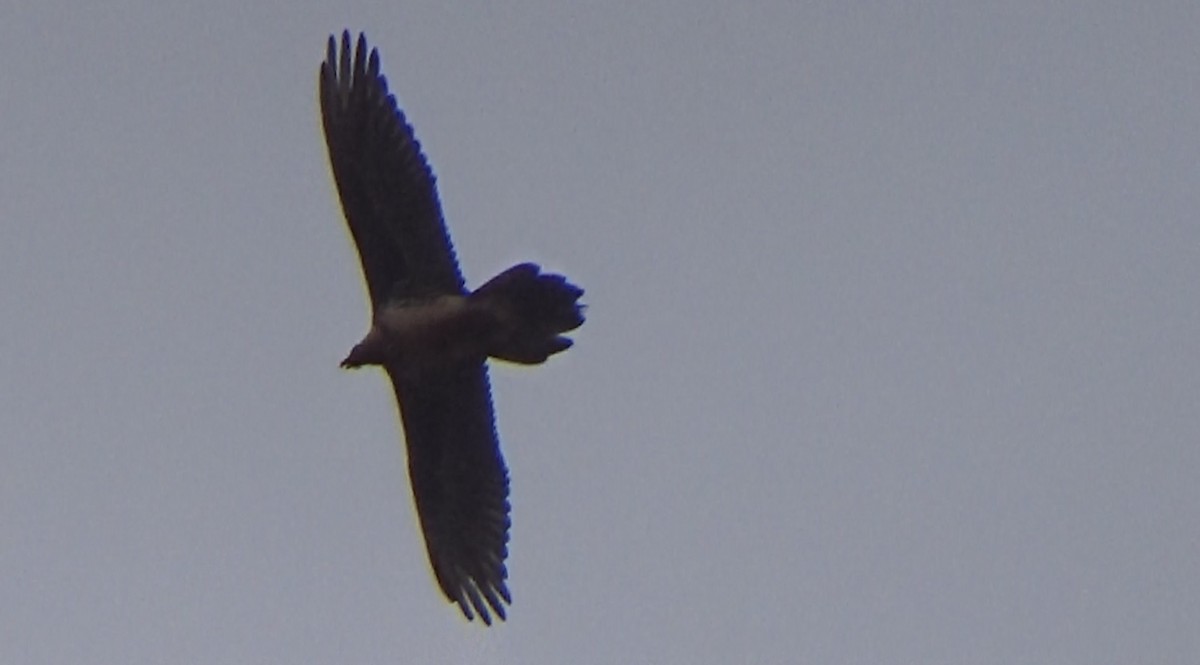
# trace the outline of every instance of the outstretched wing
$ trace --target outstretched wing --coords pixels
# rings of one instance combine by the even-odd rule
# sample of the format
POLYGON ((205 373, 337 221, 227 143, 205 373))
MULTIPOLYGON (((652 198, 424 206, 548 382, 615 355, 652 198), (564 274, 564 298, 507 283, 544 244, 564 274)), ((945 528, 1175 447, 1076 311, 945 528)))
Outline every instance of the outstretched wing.
POLYGON ((464 292, 464 282, 442 217, 434 176, 405 117, 388 91, 386 78, 380 74, 379 55, 373 48, 368 57, 365 36, 360 34, 352 57, 349 31, 343 34, 340 50, 333 35, 329 39, 327 57, 319 72, 319 93, 324 129, 332 168, 350 230, 357 246, 372 303, 376 310, 391 299, 464 292))
POLYGON ((450 600, 457 603, 469 621, 476 612, 490 626, 489 608, 504 620, 506 603, 511 603, 505 564, 509 527, 508 474, 497 440, 487 372, 482 361, 442 371, 406 373, 397 367, 387 367, 395 389, 404 426, 411 484, 430 560, 439 585, 450 600))

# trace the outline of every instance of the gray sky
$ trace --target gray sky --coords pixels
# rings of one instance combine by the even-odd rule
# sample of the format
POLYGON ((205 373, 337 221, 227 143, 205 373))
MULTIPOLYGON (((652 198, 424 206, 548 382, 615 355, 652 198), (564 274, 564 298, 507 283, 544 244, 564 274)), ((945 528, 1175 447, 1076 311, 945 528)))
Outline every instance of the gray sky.
POLYGON ((1200 7, 1193 2, 1097 3, 765 3, 636 2, 566 9, 566 3, 526 3, 514 8, 442 2, 248 3, 6 3, 0 10, 0 370, 0 663, 29 663, 1070 663, 1200 663, 1200 219, 1200 7), (380 372, 341 372, 336 364, 367 327, 366 293, 331 182, 317 116, 315 78, 329 32, 365 29, 437 172, 446 216, 471 285, 520 260, 536 260, 585 286, 590 317, 571 351, 539 369, 493 368, 500 432, 514 479, 510 622, 489 630, 464 622, 434 586, 416 524, 393 397, 380 372))

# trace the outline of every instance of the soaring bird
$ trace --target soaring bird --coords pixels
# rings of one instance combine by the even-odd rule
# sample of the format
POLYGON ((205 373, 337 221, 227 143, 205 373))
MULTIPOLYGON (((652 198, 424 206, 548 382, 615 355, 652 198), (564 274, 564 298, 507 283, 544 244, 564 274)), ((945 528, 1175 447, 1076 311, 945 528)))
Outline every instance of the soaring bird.
POLYGON ((512 266, 474 291, 467 291, 442 215, 434 176, 408 121, 388 89, 377 52, 360 33, 354 48, 348 30, 339 43, 334 35, 329 38, 326 58, 319 69, 319 99, 332 172, 360 260, 372 307, 371 329, 340 364, 344 367, 382 366, 392 382, 405 435, 409 474, 415 503, 433 573, 440 588, 469 621, 477 615, 490 626, 492 613, 503 620, 511 600, 505 563, 510 524, 509 479, 496 432, 486 362, 491 358, 527 365, 539 364, 573 344, 564 334, 583 325, 582 290, 559 275, 545 273, 534 263, 512 266))

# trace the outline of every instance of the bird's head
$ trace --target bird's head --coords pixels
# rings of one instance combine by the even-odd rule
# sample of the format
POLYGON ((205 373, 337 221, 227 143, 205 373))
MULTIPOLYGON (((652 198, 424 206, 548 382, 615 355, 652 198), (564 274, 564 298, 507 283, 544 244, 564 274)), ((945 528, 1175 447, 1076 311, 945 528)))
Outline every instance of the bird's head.
POLYGON ((348 355, 340 364, 342 368, 353 369, 368 365, 382 365, 386 360, 386 342, 377 328, 373 326, 371 330, 361 342, 354 346, 348 355))

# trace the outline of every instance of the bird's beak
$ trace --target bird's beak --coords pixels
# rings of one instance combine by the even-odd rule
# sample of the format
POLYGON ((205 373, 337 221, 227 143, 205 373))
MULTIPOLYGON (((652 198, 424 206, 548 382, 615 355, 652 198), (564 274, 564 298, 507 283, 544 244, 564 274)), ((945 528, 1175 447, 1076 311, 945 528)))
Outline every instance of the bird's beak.
POLYGON ((364 364, 361 357, 361 344, 355 346, 350 352, 345 359, 341 360, 340 367, 344 369, 356 369, 360 367, 364 364))

